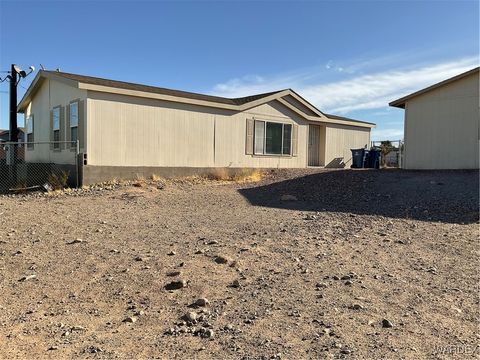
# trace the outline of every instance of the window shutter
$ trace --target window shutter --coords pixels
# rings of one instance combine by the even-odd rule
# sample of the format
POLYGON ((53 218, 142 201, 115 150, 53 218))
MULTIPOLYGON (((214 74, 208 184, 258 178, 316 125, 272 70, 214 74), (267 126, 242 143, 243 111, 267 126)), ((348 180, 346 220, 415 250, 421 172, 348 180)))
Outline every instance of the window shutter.
POLYGON ((245 150, 247 155, 253 155, 254 149, 254 120, 252 119, 247 119, 246 124, 246 148, 245 150))
MULTIPOLYGON (((65 108, 66 107, 62 106, 60 108, 59 114, 60 112, 59 127, 59 141, 65 141, 65 108)), ((60 143, 59 149, 61 150, 64 149, 64 143, 60 143)))
POLYGON ((292 156, 297 156, 298 154, 298 125, 294 124, 293 123, 292 134, 292 156))
POLYGON ((70 145, 69 141, 71 141, 70 119, 70 118, 70 104, 66 106, 65 126, 66 130, 65 128, 66 133, 65 140, 68 143, 65 143, 65 147, 66 149, 70 149, 71 147, 71 143, 70 145))
POLYGON ((52 142, 54 141, 53 121, 53 110, 50 110, 50 150, 53 150, 54 148, 54 146, 52 142))
POLYGON ((85 105, 85 101, 83 100, 79 100, 78 103, 78 126, 77 130, 79 143, 79 147, 81 148, 85 148, 85 133, 86 129, 85 122, 85 111, 84 107, 85 105))

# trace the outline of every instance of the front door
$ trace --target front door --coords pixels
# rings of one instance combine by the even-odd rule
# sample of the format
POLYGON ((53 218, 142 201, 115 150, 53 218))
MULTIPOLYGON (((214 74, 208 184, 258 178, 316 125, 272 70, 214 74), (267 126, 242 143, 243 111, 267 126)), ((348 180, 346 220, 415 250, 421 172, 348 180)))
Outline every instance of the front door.
POLYGON ((308 166, 320 166, 320 125, 309 125, 309 129, 308 150, 308 166))

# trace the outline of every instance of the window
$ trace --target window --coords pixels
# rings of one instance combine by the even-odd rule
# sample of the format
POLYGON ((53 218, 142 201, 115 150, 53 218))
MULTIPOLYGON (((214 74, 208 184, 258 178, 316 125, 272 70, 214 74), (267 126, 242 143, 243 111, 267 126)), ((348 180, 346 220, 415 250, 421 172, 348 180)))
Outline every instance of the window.
POLYGON ((288 124, 255 120, 254 135, 254 154, 279 155, 291 155, 292 124, 288 124))
POLYGON ((69 118, 70 125, 70 129, 67 129, 67 131, 70 131, 70 138, 72 147, 75 146, 78 139, 78 102, 75 102, 70 104, 70 120, 69 118))
POLYGON ((33 149, 34 147, 33 140, 34 142, 33 123, 33 115, 30 115, 26 120, 26 130, 27 135, 26 139, 27 143, 27 149, 33 149))
POLYGON ((54 140, 53 148, 56 149, 60 149, 60 142, 59 144, 60 138, 60 108, 58 107, 53 109, 53 142, 54 140))

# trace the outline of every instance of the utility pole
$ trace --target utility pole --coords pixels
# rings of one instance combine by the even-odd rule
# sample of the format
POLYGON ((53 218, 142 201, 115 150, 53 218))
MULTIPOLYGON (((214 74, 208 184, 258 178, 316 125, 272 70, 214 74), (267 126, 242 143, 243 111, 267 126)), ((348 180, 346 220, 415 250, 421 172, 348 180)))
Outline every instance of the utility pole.
POLYGON ((15 64, 11 64, 10 81, 10 102, 9 125, 9 142, 17 142, 18 140, 17 112, 17 72, 15 64))

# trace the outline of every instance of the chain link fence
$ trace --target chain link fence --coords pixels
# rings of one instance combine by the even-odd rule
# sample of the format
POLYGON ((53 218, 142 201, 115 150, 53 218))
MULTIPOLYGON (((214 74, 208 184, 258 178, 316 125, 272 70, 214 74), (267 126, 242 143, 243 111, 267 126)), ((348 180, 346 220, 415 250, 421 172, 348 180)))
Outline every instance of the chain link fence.
POLYGON ((79 168, 78 159, 79 149, 78 142, 54 141, 56 142, 0 142, 0 193, 17 193, 38 190, 42 190, 47 191, 79 186, 79 168))
POLYGON ((380 162, 382 167, 402 168, 403 164, 404 144, 403 140, 387 140, 383 141, 371 141, 371 147, 379 149, 381 152, 381 157, 380 162))

